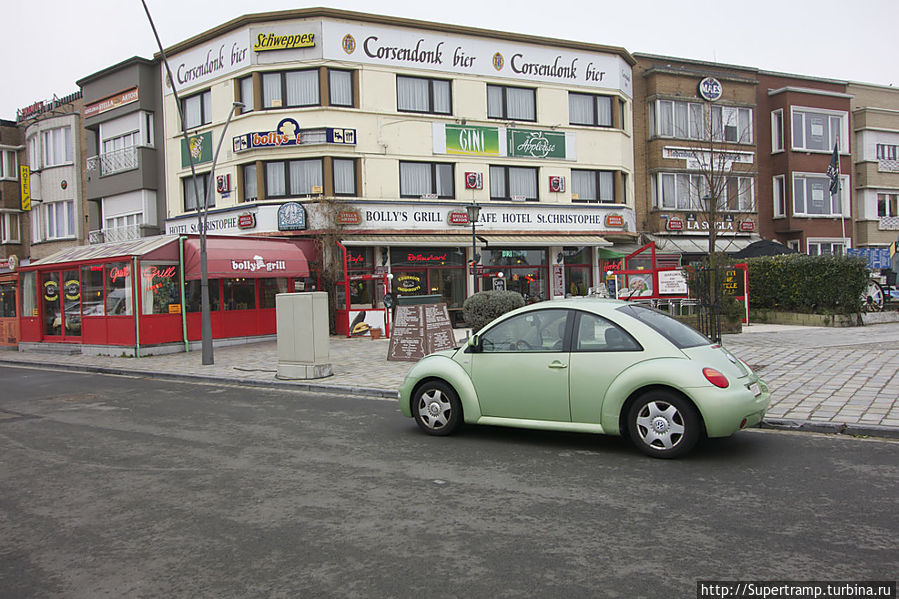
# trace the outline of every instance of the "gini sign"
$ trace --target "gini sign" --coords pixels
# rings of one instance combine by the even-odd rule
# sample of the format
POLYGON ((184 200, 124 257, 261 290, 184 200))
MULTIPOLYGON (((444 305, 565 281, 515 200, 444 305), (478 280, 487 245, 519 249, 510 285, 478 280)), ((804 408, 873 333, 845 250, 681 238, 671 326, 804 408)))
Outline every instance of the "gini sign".
POLYGON ((723 90, 721 84, 717 79, 710 77, 706 77, 699 82, 698 89, 699 95, 706 100, 712 102, 717 101, 722 96, 723 90))

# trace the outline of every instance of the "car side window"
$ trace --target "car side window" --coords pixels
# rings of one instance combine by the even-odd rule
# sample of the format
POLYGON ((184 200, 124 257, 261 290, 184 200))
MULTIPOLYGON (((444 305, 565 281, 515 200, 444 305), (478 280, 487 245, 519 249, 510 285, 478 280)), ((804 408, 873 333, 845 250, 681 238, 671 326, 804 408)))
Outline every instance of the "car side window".
POLYGON ((642 347, 626 332, 620 327, 605 319, 590 313, 581 312, 574 342, 574 351, 585 352, 641 351, 642 347))
POLYGON ((568 310, 548 309, 518 315, 510 318, 494 326, 481 336, 481 351, 485 353, 556 352, 563 350, 568 310))

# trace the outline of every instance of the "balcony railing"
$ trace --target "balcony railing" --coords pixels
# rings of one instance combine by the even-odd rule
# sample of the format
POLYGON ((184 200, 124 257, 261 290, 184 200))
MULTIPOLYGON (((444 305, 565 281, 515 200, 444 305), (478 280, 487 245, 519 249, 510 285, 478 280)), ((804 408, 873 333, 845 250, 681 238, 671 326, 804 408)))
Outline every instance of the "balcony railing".
POLYGON ((880 159, 878 162, 878 172, 888 172, 899 173, 899 160, 880 159))
POLYGON ((102 154, 88 158, 86 162, 86 169, 90 171, 100 170, 100 176, 104 176, 139 168, 138 148, 136 145, 111 152, 102 154))
POLYGON ((95 244, 135 240, 141 238, 141 225, 129 225, 127 226, 101 229, 102 230, 94 230, 89 232, 89 244, 95 244))
POLYGON ((899 216, 890 216, 888 217, 880 217, 880 220, 878 228, 880 230, 899 230, 899 216))

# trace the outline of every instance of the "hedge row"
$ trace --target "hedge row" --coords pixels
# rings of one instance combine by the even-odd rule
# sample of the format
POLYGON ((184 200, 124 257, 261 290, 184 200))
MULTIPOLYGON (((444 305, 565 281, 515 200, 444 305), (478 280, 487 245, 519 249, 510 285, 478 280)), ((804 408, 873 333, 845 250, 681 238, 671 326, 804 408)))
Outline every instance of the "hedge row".
POLYGON ((472 328, 473 332, 477 332, 496 318, 510 311, 526 305, 522 295, 514 291, 485 291, 476 293, 465 300, 463 304, 463 317, 466 323, 472 328))
POLYGON ((753 258, 747 261, 749 268, 748 276, 751 307, 793 312, 828 314, 857 314, 862 308, 862 297, 867 283, 868 275, 865 261, 856 257, 832 256, 808 256, 801 253, 768 257, 753 258))

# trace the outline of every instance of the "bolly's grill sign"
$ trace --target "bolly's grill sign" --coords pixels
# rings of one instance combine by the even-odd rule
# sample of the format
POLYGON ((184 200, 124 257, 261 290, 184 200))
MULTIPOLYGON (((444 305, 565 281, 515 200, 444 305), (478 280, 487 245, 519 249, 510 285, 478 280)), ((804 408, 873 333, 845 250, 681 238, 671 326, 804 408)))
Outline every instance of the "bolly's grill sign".
POLYGON ((273 260, 267 261, 261 256, 255 254, 251 260, 231 260, 231 264, 232 270, 236 273, 254 273, 258 271, 272 272, 285 271, 287 268, 285 260, 273 260))

